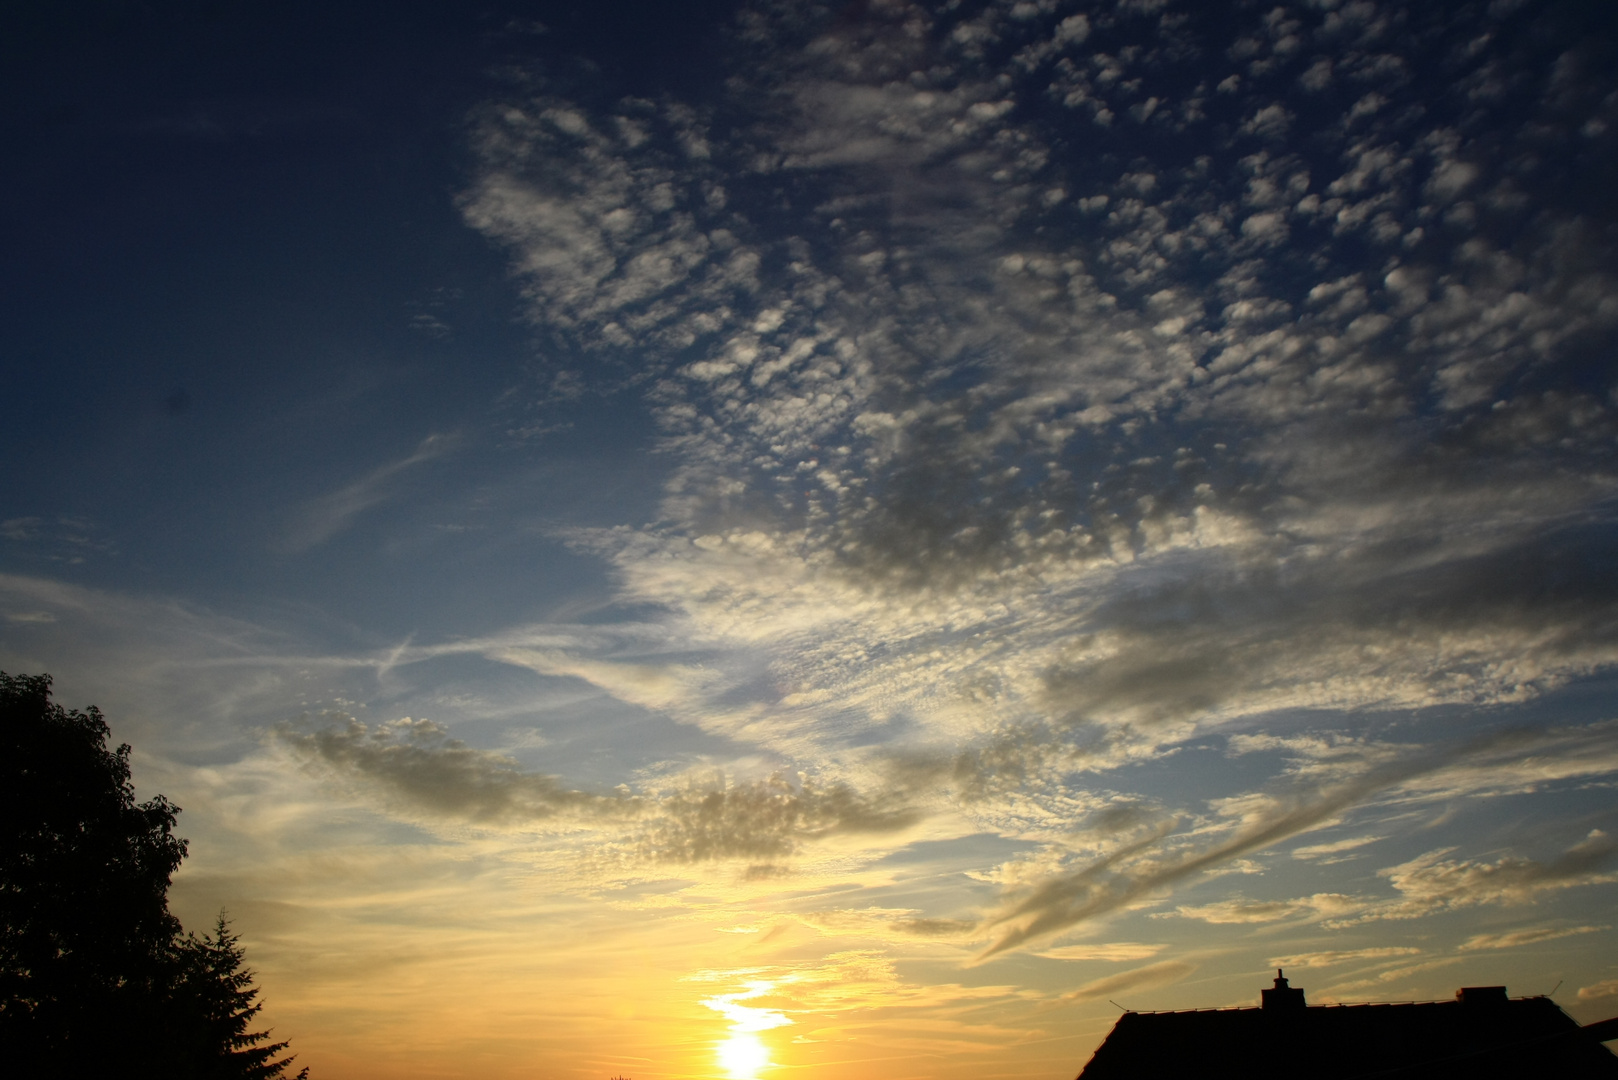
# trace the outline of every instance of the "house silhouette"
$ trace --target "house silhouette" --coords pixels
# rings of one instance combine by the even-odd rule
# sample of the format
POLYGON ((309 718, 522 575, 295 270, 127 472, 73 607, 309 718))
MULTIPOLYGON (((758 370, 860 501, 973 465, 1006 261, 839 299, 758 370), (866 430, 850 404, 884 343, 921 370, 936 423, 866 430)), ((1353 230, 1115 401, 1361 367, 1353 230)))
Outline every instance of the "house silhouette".
POLYGON ((1273 987, 1261 991, 1261 1006, 1164 1012, 1125 1012, 1080 1074, 1078 1080, 1155 1080, 1238 1077, 1250 1080, 1276 1074, 1299 1080, 1499 1080, 1540 1077, 1573 1080, 1618 1077, 1618 1059, 1602 1043, 1618 1037, 1618 1018, 1582 1027, 1546 996, 1509 999, 1503 986, 1461 988, 1453 1001, 1310 1006, 1278 969, 1273 987))

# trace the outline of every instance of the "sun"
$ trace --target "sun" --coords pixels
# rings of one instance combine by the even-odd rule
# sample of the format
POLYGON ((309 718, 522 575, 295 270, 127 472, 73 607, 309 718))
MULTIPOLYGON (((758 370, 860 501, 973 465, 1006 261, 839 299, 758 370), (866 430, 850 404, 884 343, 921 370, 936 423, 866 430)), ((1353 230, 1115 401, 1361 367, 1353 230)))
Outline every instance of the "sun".
POLYGON ((718 1058, 722 1067, 733 1080, 757 1080, 758 1072, 770 1065, 768 1051, 756 1035, 743 1033, 734 1035, 718 1046, 718 1058))

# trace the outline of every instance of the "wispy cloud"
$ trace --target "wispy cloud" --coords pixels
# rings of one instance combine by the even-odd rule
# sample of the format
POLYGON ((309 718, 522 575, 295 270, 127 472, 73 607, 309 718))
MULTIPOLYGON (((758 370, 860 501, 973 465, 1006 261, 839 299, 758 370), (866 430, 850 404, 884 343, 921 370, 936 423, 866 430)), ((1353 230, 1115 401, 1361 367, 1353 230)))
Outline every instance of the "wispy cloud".
POLYGON ((685 981, 699 987, 731 987, 705 999, 706 1006, 734 1018, 733 1022, 757 1024, 756 1031, 793 1024, 833 1031, 852 1025, 854 1016, 861 1017, 860 1023, 892 1023, 904 1010, 922 1007, 944 1008, 956 1014, 943 1024, 944 1030, 963 1040, 992 1033, 961 1014, 969 1008, 1016 996, 1017 988, 1003 985, 966 986, 944 981, 921 985, 903 978, 892 959, 870 950, 843 950, 816 960, 733 969, 703 969, 685 977, 685 981))
POLYGON ((1594 926, 1586 925, 1570 927, 1540 926, 1502 933, 1490 933, 1474 935, 1459 945, 1461 952, 1487 949, 1505 949, 1609 930, 1611 926, 1594 926))
MULTIPOLYGON (((1160 844, 1168 833, 1150 837, 1072 873, 1050 879, 1013 901, 990 924, 1008 927, 983 955, 989 957, 1038 937, 1099 917, 1160 889, 1183 881, 1252 851, 1260 850, 1319 824, 1372 795, 1492 747, 1499 737, 1429 751, 1428 755, 1384 763, 1340 783, 1268 799, 1230 836, 1210 846, 1169 848, 1160 844)), ((1262 919, 1287 917, 1297 912, 1265 908, 1262 919)))
POLYGON ((280 545, 284 551, 299 553, 318 546, 350 527, 362 513, 385 502, 396 494, 396 482, 399 477, 416 466, 444 455, 453 447, 454 438, 441 435, 430 435, 409 455, 379 467, 354 482, 308 502, 300 510, 281 538, 280 545))
POLYGON ((1166 917, 1170 914, 1216 924, 1260 924, 1296 919, 1315 919, 1345 914, 1357 914, 1375 901, 1368 897, 1333 893, 1318 893, 1306 897, 1278 900, 1254 900, 1238 897, 1203 905, 1179 905, 1170 913, 1160 913, 1157 917, 1166 917))
POLYGON ((1375 836, 1360 836, 1319 844, 1303 845, 1293 849, 1291 855, 1295 859, 1334 861, 1329 857, 1340 856, 1343 852, 1356 851, 1383 838, 1375 836))
POLYGON ((1334 986, 1333 991, 1338 994, 1387 986, 1409 980, 1413 977, 1432 971, 1450 967, 1462 962, 1462 958, 1452 956, 1429 959, 1409 964, 1404 964, 1383 970, 1368 978, 1357 979, 1334 986))
POLYGON ((1337 966, 1342 964, 1418 955, 1423 951, 1419 948, 1389 946, 1292 954, 1273 958, 1266 961, 1269 965, 1282 968, 1321 968, 1337 966))
POLYGON ((1100 960, 1117 962, 1147 959, 1163 951, 1168 946, 1161 944, 1145 944, 1120 942, 1114 943, 1064 946, 1043 950, 1036 954, 1046 958, 1077 961, 1100 960))
POLYGON ((912 942, 918 939, 945 940, 968 940, 977 929, 975 920, 924 917, 915 909, 895 909, 868 907, 859 909, 841 909, 810 911, 797 915, 802 922, 831 933, 852 934, 895 942, 912 942))
POLYGON ((1062 996, 1065 1000, 1080 1002, 1107 998, 1116 994, 1153 988, 1178 982, 1196 971, 1197 965, 1182 961, 1163 961, 1089 982, 1062 996))
POLYGON ((1380 871, 1401 895, 1400 901, 1372 909, 1362 919, 1411 919, 1439 910, 1451 910, 1485 904, 1524 904, 1545 893, 1618 881, 1618 872, 1607 868, 1618 866, 1618 844, 1600 830, 1593 830, 1586 839, 1553 860, 1543 861, 1509 855, 1492 862, 1444 858, 1448 850, 1430 852, 1408 862, 1380 871))
POLYGON ((1580 987, 1577 992, 1577 999, 1582 1002, 1587 1001, 1610 1001, 1618 997, 1618 979, 1613 980, 1604 980, 1588 986, 1580 987))
MULTIPOLYGON (((1440 912, 1487 905, 1523 906, 1551 893, 1618 881, 1618 873, 1608 869, 1618 863, 1618 848, 1605 833, 1595 829, 1586 839, 1554 859, 1543 861, 1508 855, 1492 862, 1445 858, 1451 849, 1440 849, 1378 872, 1399 895, 1395 898, 1360 895, 1325 894, 1282 900, 1250 900, 1238 898, 1200 906, 1180 905, 1172 914, 1214 923, 1263 923, 1298 918, 1318 921, 1330 928, 1343 928, 1377 921, 1417 919, 1440 912)), ((1504 948, 1605 928, 1580 927, 1569 929, 1541 928, 1505 934, 1477 934, 1459 947, 1464 951, 1489 948, 1504 948)))

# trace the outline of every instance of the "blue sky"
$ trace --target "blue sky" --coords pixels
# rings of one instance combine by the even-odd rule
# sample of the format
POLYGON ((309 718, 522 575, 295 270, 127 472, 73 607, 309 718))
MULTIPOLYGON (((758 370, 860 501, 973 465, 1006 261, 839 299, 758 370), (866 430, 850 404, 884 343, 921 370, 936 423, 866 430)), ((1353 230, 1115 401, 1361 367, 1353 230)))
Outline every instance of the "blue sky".
POLYGON ((1030 1, 939 5, 283 5, 270 12, 203 4, 30 14, 9 50, 4 449, 0 494, 0 658, 8 671, 50 671, 66 705, 98 704, 136 749, 139 784, 177 800, 193 845, 175 900, 191 923, 227 906, 243 932, 279 1025, 323 1075, 769 1075, 775 1070, 919 1076, 1072 1073, 1117 1010, 1241 1004, 1284 962, 1317 1002, 1445 997, 1465 982, 1549 992, 1586 1020, 1615 1012, 1615 493, 1614 24, 1596 3, 1030 1))

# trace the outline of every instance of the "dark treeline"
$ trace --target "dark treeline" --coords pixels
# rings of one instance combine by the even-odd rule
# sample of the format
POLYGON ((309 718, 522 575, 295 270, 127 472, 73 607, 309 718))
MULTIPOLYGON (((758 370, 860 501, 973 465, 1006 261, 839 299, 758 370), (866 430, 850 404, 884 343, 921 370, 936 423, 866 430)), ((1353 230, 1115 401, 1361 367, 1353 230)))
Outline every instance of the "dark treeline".
POLYGON ((7 1076, 20 1079, 93 1077, 180 1080, 266 1080, 288 1076, 287 1042, 272 1042, 267 1032, 250 1030, 261 1006, 239 942, 221 915, 213 931, 201 937, 186 933, 168 909, 167 891, 188 847, 174 832, 178 808, 161 796, 137 804, 130 780, 129 745, 108 750, 109 729, 98 710, 65 710, 50 700, 50 676, 10 676, 0 671, 0 1018, 0 1058, 7 1076))

